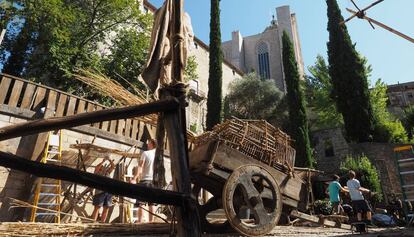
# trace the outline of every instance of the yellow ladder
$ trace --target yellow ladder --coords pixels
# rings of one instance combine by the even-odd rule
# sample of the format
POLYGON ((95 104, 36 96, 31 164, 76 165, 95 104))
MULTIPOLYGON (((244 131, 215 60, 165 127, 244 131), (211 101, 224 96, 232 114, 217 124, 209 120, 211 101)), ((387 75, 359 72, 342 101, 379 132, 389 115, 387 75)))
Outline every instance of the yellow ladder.
MULTIPOLYGON (((47 221, 47 217, 54 216, 54 223, 60 223, 61 201, 61 180, 52 179, 48 178, 39 178, 37 183, 33 200, 33 205, 30 222, 36 222, 37 217, 47 221)), ((60 129, 56 132, 49 132, 48 134, 47 143, 44 150, 44 154, 41 162, 44 163, 55 164, 60 165, 62 157, 62 133, 60 129)))

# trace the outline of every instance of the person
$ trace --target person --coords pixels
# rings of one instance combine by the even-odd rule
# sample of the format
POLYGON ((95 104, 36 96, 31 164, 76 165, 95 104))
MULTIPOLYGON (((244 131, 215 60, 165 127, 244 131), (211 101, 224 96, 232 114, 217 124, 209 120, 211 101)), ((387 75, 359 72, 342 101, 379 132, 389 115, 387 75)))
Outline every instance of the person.
POLYGON ((329 185, 327 190, 328 192, 330 201, 332 204, 333 209, 332 210, 334 214, 340 214, 344 213, 344 211, 340 203, 340 192, 348 192, 348 190, 342 187, 340 183, 339 182, 339 178, 341 178, 337 175, 335 174, 332 176, 333 180, 329 185))
MULTIPOLYGON (((142 185, 146 187, 153 187, 153 173, 155 154, 156 149, 157 145, 156 141, 153 139, 149 139, 147 142, 147 151, 143 152, 139 161, 138 166, 132 182, 139 180, 138 185, 142 185)), ((153 222, 153 217, 152 213, 154 213, 154 207, 152 203, 148 203, 149 207, 149 222, 153 222)), ((143 213, 142 208, 138 208, 137 222, 139 223, 142 222, 143 213)), ((137 201, 136 205, 139 207, 144 204, 137 201)))
MULTIPOLYGON (((99 213, 101 207, 103 207, 102 213, 101 216, 101 222, 106 222, 107 215, 110 207, 111 207, 112 203, 112 194, 99 190, 95 189, 95 194, 93 197, 93 201, 94 209, 92 213, 92 220, 93 218, 96 222, 97 221, 99 213)), ((103 159, 95 168, 94 173, 97 174, 104 176, 109 177, 110 173, 114 170, 115 166, 113 160, 110 160, 110 155, 106 154, 103 159), (109 161, 109 165, 104 165, 105 161, 109 161)))
POLYGON ((362 221, 362 214, 365 213, 366 219, 366 220, 369 224, 371 221, 371 209, 368 203, 365 199, 362 193, 363 192, 371 192, 368 189, 361 187, 360 182, 356 179, 356 175, 354 171, 350 170, 349 173, 349 179, 347 182, 347 188, 348 188, 353 207, 354 211, 354 213, 357 213, 357 217, 358 221, 362 221))

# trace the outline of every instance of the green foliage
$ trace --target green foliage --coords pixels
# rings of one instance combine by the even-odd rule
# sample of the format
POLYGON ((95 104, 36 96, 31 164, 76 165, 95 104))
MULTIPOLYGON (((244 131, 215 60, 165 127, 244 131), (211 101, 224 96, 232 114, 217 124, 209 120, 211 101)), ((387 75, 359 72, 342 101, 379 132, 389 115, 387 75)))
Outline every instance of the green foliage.
POLYGON ((313 205, 314 205, 314 210, 316 215, 321 215, 319 214, 326 215, 330 215, 332 214, 332 210, 333 208, 331 202, 328 200, 316 200, 313 205))
POLYGON ((389 113, 387 109, 387 105, 388 97, 386 92, 387 90, 387 85, 379 79, 375 82, 375 86, 370 90, 370 100, 372 105, 375 122, 375 126, 374 141, 379 142, 400 143, 404 143, 408 142, 408 137, 406 132, 401 122, 389 113))
POLYGON ((283 65, 287 90, 287 100, 289 112, 289 132, 294 141, 294 147, 296 150, 296 156, 295 165, 302 167, 313 167, 315 162, 312 157, 312 153, 308 131, 307 117, 303 92, 300 83, 300 78, 297 67, 297 63, 295 59, 294 51, 292 43, 287 33, 284 31, 282 38, 283 50, 283 65))
POLYGON ((286 120, 286 110, 283 105, 283 99, 282 101, 283 94, 276 86, 273 80, 261 80, 256 73, 251 73, 246 75, 242 78, 234 81, 229 85, 229 92, 224 101, 224 116, 226 119, 233 116, 244 119, 263 119, 276 126, 281 127, 283 122, 286 120))
POLYGON ((323 129, 343 126, 343 120, 341 114, 337 112, 334 100, 331 98, 332 88, 331 79, 329 75, 329 68, 324 59, 321 55, 318 55, 316 60, 315 65, 309 67, 308 69, 311 75, 305 78, 306 92, 307 97, 308 107, 314 115, 310 114, 309 119, 312 130, 323 129))
POLYGON ((223 55, 221 49, 220 17, 220 6, 219 8, 220 0, 211 0, 210 35, 210 43, 209 66, 208 93, 207 106, 207 113, 206 124, 207 130, 211 130, 215 125, 221 122, 222 104, 222 67, 223 55))
POLYGON ((410 139, 413 139, 414 131, 414 106, 410 106, 404 110, 403 117, 403 124, 407 132, 410 139))
POLYGON ((344 20, 342 16, 336 0, 326 0, 327 6, 329 40, 327 44, 328 48, 329 69, 332 85, 332 97, 336 103, 336 107, 343 117, 346 134, 349 141, 358 142, 362 142, 371 141, 373 137, 374 125, 374 121, 371 104, 370 104, 367 78, 368 74, 364 65, 364 59, 359 56, 353 44, 349 35, 345 24, 339 24, 344 20))
POLYGON ((380 181, 377 169, 375 167, 368 158, 368 157, 364 155, 355 157, 349 156, 342 162, 340 166, 341 176, 347 176, 349 170, 353 170, 356 174, 356 178, 360 181, 361 186, 366 188, 378 194, 375 197, 377 201, 382 201, 382 193, 380 181))
POLYGON ((105 74, 111 78, 116 79, 126 88, 133 92, 128 83, 130 83, 137 88, 144 89, 145 87, 141 82, 137 80, 138 77, 141 73, 145 65, 150 41, 149 32, 149 28, 139 30, 135 28, 129 28, 125 29, 120 29, 117 33, 112 45, 109 49, 110 51, 109 55, 105 56, 103 62, 105 69, 105 74))
POLYGON ((190 125, 190 131, 194 132, 195 134, 197 131, 197 123, 194 123, 190 125))
POLYGON ((12 34, 7 35, 8 44, 2 53, 9 52, 10 58, 3 57, 2 62, 5 66, 3 71, 26 77, 42 83, 84 96, 94 94, 87 91, 85 86, 72 79, 72 73, 81 68, 90 68, 102 72, 106 69, 113 74, 118 73, 127 79, 132 78, 139 72, 146 54, 141 47, 148 44, 148 28, 150 24, 150 17, 140 12, 138 0, 107 0, 93 1, 75 0, 71 1, 61 0, 26 0, 21 2, 21 7, 15 16, 20 22, 24 22, 23 27, 16 24, 11 32, 20 32, 19 36, 14 38, 12 34), (104 55, 109 52, 101 52, 103 48, 110 52, 115 54, 104 59, 104 55), (124 38, 116 38, 113 43, 114 33, 119 32, 124 38), (139 39, 131 40, 138 35, 139 39))
POLYGON ((197 68, 198 65, 196 61, 196 57, 194 56, 189 56, 187 59, 187 63, 185 68, 184 71, 184 77, 185 81, 193 80, 197 80, 198 79, 197 68))

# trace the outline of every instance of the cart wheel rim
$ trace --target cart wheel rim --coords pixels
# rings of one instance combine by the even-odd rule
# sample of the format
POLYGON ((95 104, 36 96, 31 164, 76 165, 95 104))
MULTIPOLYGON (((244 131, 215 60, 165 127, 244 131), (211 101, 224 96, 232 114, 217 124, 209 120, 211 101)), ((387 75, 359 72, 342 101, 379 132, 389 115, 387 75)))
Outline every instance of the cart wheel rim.
POLYGON ((223 208, 232 227, 239 232, 247 236, 258 236, 267 234, 274 228, 280 218, 282 207, 282 197, 280 191, 279 186, 271 174, 263 167, 256 165, 246 165, 235 169, 226 182, 223 191, 223 208), (240 218, 237 212, 241 211, 240 205, 244 205, 253 214, 244 219, 240 218))

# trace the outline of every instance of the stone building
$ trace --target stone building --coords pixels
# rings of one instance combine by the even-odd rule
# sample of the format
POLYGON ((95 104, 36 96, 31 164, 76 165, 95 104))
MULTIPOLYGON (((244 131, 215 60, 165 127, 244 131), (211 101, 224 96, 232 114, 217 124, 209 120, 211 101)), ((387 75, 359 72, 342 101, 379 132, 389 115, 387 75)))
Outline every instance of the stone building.
POLYGON ((286 85, 284 79, 282 55, 282 37, 283 31, 286 31, 291 37, 294 47, 296 59, 301 77, 304 75, 304 68, 298 31, 296 16, 290 12, 289 6, 276 7, 276 19, 272 20, 270 25, 261 33, 254 35, 243 37, 239 31, 232 32, 232 40, 221 43, 225 59, 226 59, 245 73, 256 71, 262 78, 275 80, 276 85, 281 91, 286 92, 286 85))
POLYGON ((403 110, 407 107, 414 105, 414 82, 409 82, 405 83, 400 83, 392 85, 388 85, 387 91, 388 99, 388 108, 390 112, 397 115, 401 115, 403 110))

